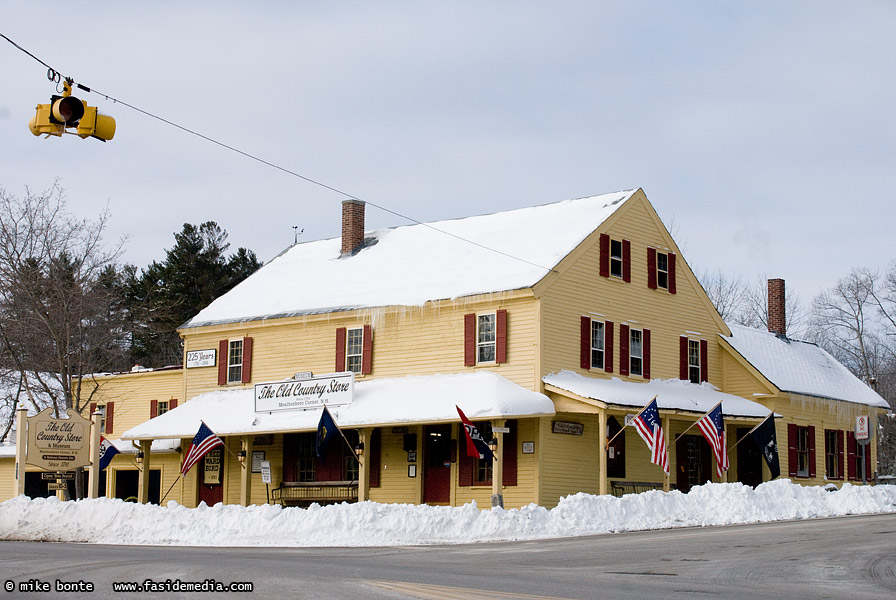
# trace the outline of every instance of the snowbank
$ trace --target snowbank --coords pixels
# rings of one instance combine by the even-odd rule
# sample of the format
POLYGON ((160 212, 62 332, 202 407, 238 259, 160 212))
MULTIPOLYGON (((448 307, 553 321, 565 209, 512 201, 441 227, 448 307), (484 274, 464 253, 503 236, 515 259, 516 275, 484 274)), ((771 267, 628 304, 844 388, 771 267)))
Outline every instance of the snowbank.
POLYGON ((579 494, 563 498, 551 511, 536 505, 511 510, 495 509, 480 511, 475 504, 456 507, 386 504, 368 502, 301 509, 267 505, 244 507, 228 505, 190 509, 171 501, 166 507, 128 503, 110 498, 61 503, 54 498, 30 500, 21 496, 0 504, 0 539, 146 545, 223 546, 375 546, 445 544, 554 538, 638 530, 751 523, 859 514, 896 512, 896 486, 853 486, 845 483, 839 492, 793 484, 787 479, 761 484, 755 490, 739 483, 709 484, 693 488, 690 493, 652 491, 620 498, 579 494))

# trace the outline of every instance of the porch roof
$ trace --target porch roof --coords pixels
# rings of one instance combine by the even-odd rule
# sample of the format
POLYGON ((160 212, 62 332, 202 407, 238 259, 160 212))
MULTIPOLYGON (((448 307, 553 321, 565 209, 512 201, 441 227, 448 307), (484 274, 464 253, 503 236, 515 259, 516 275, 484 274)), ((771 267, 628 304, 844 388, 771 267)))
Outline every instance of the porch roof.
POLYGON ((764 418, 771 411, 761 404, 734 395, 721 392, 709 383, 695 384, 677 379, 657 380, 641 383, 623 381, 615 377, 611 379, 603 379, 588 377, 572 371, 562 370, 560 372, 544 376, 543 381, 546 385, 575 394, 577 396, 598 401, 607 405, 642 408, 655 396, 659 410, 675 410, 694 413, 702 415, 710 410, 718 403, 722 401, 722 414, 733 417, 764 418))
MULTIPOLYGON (((497 374, 483 371, 478 373, 404 377, 356 382, 352 404, 330 407, 333 418, 341 428, 455 422, 460 421, 455 406, 459 406, 471 420, 551 415, 555 413, 552 401, 545 395, 524 388, 497 374)), ((169 438, 193 438, 202 420, 219 436, 311 431, 317 430, 321 409, 255 412, 254 388, 243 389, 215 391, 199 395, 168 412, 126 431, 121 438, 125 440, 143 440, 169 438)))

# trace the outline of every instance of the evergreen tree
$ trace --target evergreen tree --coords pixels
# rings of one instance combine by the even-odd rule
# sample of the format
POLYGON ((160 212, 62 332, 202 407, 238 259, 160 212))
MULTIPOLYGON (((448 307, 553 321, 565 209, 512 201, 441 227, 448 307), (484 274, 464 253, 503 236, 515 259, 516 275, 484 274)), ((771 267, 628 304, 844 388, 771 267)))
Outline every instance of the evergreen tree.
POLYGON ((254 253, 241 247, 234 255, 226 256, 228 248, 227 233, 217 223, 210 221, 197 226, 187 223, 180 232, 175 234, 175 245, 166 252, 165 261, 151 263, 138 277, 133 267, 128 272, 128 301, 133 316, 132 347, 131 351, 133 359, 143 365, 156 367, 182 363, 182 353, 179 336, 176 330, 216 298, 225 293, 261 266, 254 253))

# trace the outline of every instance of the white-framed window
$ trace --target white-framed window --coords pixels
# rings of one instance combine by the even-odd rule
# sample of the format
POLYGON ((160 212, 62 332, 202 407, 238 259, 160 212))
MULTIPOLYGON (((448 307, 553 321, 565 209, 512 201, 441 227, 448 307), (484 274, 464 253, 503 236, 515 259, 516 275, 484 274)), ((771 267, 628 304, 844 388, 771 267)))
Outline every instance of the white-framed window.
POLYGON ((497 340, 496 331, 496 313, 481 314, 477 316, 477 363, 496 362, 496 344, 497 340))
POLYGON ((630 334, 629 352, 630 356, 630 375, 643 375, 643 335, 641 330, 631 329, 630 334))
POLYGON ((796 450, 797 462, 796 477, 810 477, 809 460, 810 456, 809 443, 809 427, 800 426, 796 428, 796 450))
POLYGON ((700 343, 699 340, 688 340, 688 377, 690 382, 698 384, 702 382, 701 375, 700 343))
POLYGON ((353 328, 347 330, 346 349, 346 364, 347 370, 356 373, 362 373, 363 353, 363 328, 353 328))
POLYGON ((614 277, 623 278, 623 242, 620 240, 610 239, 610 275, 614 277))
POLYGON ((603 369, 605 365, 605 322, 592 320, 591 323, 591 368, 603 369))
POLYGON ((841 479, 843 475, 840 471, 839 462, 839 458, 842 452, 840 438, 841 440, 840 431, 836 430, 824 430, 825 440, 825 455, 826 475, 827 479, 841 479))
POLYGON ((243 347, 243 339, 237 339, 235 340, 230 340, 228 346, 227 383, 242 383, 243 347))
POLYGON ((160 400, 157 404, 157 416, 168 412, 170 408, 169 401, 165 400, 160 400))
POLYGON ((107 409, 106 405, 98 405, 95 409, 101 413, 100 422, 100 431, 106 433, 107 433, 106 424, 106 419, 107 409))
POLYGON ((657 252, 656 255, 657 279, 657 287, 663 289, 669 289, 669 267, 668 254, 659 252, 657 252))

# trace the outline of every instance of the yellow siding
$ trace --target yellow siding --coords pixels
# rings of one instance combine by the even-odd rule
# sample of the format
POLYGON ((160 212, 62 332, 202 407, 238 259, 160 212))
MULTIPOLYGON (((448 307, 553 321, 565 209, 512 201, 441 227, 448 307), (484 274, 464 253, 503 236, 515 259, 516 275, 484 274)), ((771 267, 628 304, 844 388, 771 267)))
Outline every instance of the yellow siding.
POLYGON ((554 418, 541 418, 540 439, 535 451, 540 454, 540 504, 549 508, 555 506, 561 497, 581 492, 597 494, 599 490, 599 450, 600 446, 597 415, 564 413, 558 413, 554 418), (562 421, 584 424, 583 436, 552 432, 552 421, 562 421))
POLYGON ((390 503, 420 503, 422 498, 423 464, 423 427, 408 427, 408 433, 417 433, 417 459, 415 463, 409 463, 407 459, 407 453, 403 448, 403 433, 394 433, 391 428, 382 428, 381 433, 380 486, 370 488, 370 499, 377 502, 390 503), (418 467, 416 477, 408 477, 408 464, 414 464, 418 467))

